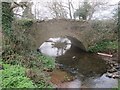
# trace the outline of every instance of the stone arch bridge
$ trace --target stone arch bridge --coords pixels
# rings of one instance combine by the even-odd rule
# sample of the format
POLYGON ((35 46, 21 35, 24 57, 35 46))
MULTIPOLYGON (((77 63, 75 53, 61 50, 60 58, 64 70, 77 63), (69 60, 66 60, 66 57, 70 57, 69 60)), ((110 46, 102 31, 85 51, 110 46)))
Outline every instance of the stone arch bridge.
POLYGON ((86 51, 88 50, 88 46, 89 46, 93 43, 95 38, 94 38, 96 34, 95 35, 95 30, 92 29, 90 24, 88 22, 84 21, 82 21, 68 20, 62 19, 58 20, 54 19, 47 21, 38 21, 33 24, 33 26, 31 26, 31 34, 34 36, 35 40, 36 48, 38 48, 42 43, 50 38, 59 37, 68 37, 74 45, 86 51))

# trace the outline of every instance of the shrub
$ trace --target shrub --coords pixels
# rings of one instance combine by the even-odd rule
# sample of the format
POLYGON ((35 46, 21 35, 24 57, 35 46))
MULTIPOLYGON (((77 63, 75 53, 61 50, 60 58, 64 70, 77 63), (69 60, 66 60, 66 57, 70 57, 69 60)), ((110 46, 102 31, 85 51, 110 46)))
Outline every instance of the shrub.
MULTIPOLYGON (((2 82, 1 87, 4 88, 52 88, 52 84, 47 82, 47 79, 46 80, 45 82, 45 76, 44 78, 40 79, 39 78, 44 76, 33 77, 35 78, 33 79, 37 78, 37 82, 33 80, 32 80, 26 76, 26 69, 18 65, 3 64, 4 69, 2 70, 0 70, 0 80, 2 80, 2 82)), ((43 74, 45 73, 41 72, 39 73, 43 74)), ((47 78, 48 78, 47 76, 46 79, 47 78)))
POLYGON ((97 43, 93 46, 89 47, 89 51, 92 52, 107 52, 105 51, 116 52, 118 49, 118 42, 116 41, 104 40, 102 41, 97 43))
POLYGON ((48 56, 44 56, 39 54, 38 58, 40 59, 43 64, 45 68, 49 68, 54 69, 55 67, 55 60, 52 58, 48 56))
POLYGON ((21 67, 17 65, 15 65, 3 64, 4 69, 2 71, 2 76, 0 78, 2 78, 2 88, 35 88, 36 87, 32 81, 28 78, 25 76, 25 68, 21 67))
POLYGON ((31 19, 22 19, 17 21, 18 25, 22 26, 24 28, 30 28, 32 26, 33 22, 33 20, 31 19))

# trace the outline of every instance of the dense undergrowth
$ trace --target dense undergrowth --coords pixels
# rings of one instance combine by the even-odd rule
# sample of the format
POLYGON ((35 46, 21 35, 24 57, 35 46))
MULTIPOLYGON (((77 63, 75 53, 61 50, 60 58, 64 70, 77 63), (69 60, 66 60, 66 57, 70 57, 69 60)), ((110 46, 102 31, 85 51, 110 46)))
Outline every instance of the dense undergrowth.
MULTIPOLYGON (((1 87, 4 88, 50 88, 53 86, 49 84, 50 83, 45 82, 43 78, 42 77, 40 81, 38 78, 39 81, 37 83, 29 77, 27 77, 31 75, 29 75, 27 76, 29 70, 30 72, 30 70, 19 65, 4 64, 2 64, 2 70, 1 68, 0 72, 2 72, 2 75, 0 76, 0 80, 2 80, 2 82, 1 87)), ((32 74, 36 75, 38 74, 35 74, 35 72, 32 74)), ((35 76, 34 78, 36 78, 35 76)))
POLYGON ((99 52, 112 53, 116 53, 118 49, 118 44, 119 46, 118 41, 118 28, 117 21, 113 20, 94 20, 90 22, 93 29, 95 29, 97 32, 97 36, 94 38, 96 38, 96 42, 94 42, 94 45, 90 46, 89 46, 88 50, 91 52, 99 52))
POLYGON ((48 80, 50 79, 49 74, 45 71, 43 70, 47 69, 51 69, 50 70, 54 69, 55 65, 55 61, 53 58, 47 57, 42 55, 33 48, 34 46, 34 41, 35 41, 31 34, 30 35, 29 30, 33 23, 33 21, 28 19, 20 20, 19 21, 15 20, 12 10, 10 9, 11 3, 9 2, 2 2, 2 27, 3 31, 2 32, 3 36, 2 43, 2 64, 0 64, 0 66, 4 67, 0 71, 2 75, 1 74, 0 80, 2 77, 2 88, 51 88, 52 86, 51 82, 48 80), (16 22, 17 26, 15 24, 16 22))
POLYGON ((89 51, 92 52, 98 52, 111 53, 116 53, 118 49, 118 41, 116 39, 115 41, 109 40, 103 40, 97 43, 93 46, 89 47, 89 51))
POLYGON ((25 68, 21 67, 18 65, 3 64, 3 68, 4 68, 2 71, 2 88, 35 88, 35 86, 33 82, 32 83, 32 79, 31 81, 29 77, 28 79, 25 75, 25 68))

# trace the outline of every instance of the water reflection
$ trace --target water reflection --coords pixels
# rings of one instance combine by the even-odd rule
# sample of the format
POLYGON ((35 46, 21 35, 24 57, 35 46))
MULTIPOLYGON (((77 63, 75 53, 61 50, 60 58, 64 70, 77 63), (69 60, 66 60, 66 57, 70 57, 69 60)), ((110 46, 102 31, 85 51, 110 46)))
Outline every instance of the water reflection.
POLYGON ((111 90, 111 88, 118 88, 118 81, 114 79, 111 78, 111 79, 105 76, 105 74, 100 77, 95 79, 90 79, 92 78, 85 80, 87 81, 81 81, 80 79, 76 79, 70 82, 66 82, 62 84, 58 84, 58 88, 92 88, 89 90, 99 90, 96 88, 105 88, 103 89, 99 89, 102 90, 111 90))
POLYGON ((72 45, 71 49, 69 50, 63 55, 57 58, 56 57, 56 61, 60 64, 62 68, 66 70, 72 72, 70 73, 75 73, 82 78, 82 76, 85 80, 85 78, 94 77, 99 77, 105 73, 106 71, 107 73, 107 66, 104 60, 103 60, 97 56, 93 54, 84 52, 79 49, 76 47, 72 45))
MULTIPOLYGON (((88 87, 89 88, 117 88, 118 86, 118 81, 115 79, 110 78, 106 77, 106 74, 104 74, 100 77, 96 78, 90 78, 82 82, 82 86, 88 87)), ((111 90, 112 89, 110 89, 110 90, 111 90)))
POLYGON ((62 86, 67 87, 73 87, 74 85, 71 86, 71 84, 73 84, 78 85, 75 87, 80 87, 97 88, 108 88, 117 87, 117 80, 115 79, 110 78, 106 77, 107 68, 108 66, 105 61, 98 57, 97 55, 85 52, 77 47, 76 47, 73 45, 72 45, 70 40, 66 38, 62 38, 58 37, 60 38, 51 38, 42 44, 39 48, 42 54, 48 55, 54 57, 56 57, 56 61, 61 68, 63 70, 77 76, 77 79, 72 82, 67 83, 62 86))
POLYGON ((61 56, 61 55, 65 54, 65 53, 69 48, 70 50, 71 45, 71 41, 69 39, 65 38, 59 38, 61 37, 57 38, 51 38, 49 39, 40 46, 39 48, 42 54, 43 54, 55 57, 57 56, 61 56))

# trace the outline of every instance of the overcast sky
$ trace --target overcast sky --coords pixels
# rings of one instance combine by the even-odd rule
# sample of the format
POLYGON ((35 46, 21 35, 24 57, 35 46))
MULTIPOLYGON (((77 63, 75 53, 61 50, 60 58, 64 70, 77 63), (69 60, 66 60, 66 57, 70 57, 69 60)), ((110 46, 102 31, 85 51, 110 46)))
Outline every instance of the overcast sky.
MULTIPOLYGON (((45 7, 50 3, 48 2, 56 1, 54 0, 31 0, 34 4, 33 3, 32 12, 34 15, 35 11, 35 5, 38 11, 39 11, 39 15, 36 16, 42 16, 42 18, 51 18, 51 12, 48 10, 49 9, 45 7)), ((104 18, 109 16, 110 18, 112 14, 111 13, 114 7, 112 6, 110 7, 106 10, 102 11, 104 10, 95 13, 94 15, 95 19, 96 17, 103 18, 104 16, 104 18)), ((92 2, 99 1, 103 2, 107 2, 111 5, 117 4, 119 1, 120 0, 89 0, 92 2)), ((79 5, 80 2, 83 2, 83 0, 72 0, 73 5, 75 9, 77 9, 79 5)), ((59 1, 63 1, 61 2, 66 3, 69 1, 67 0, 56 0, 59 1)), ((20 1, 28 1, 26 0, 17 0, 20 1)))
MULTIPOLYGON (((101 0, 101 2, 106 1, 107 1, 112 4, 118 3, 120 0, 101 0)), ((32 0, 30 1, 37 2, 50 2, 54 0, 32 0)), ((77 2, 81 1, 82 2, 84 0, 73 0, 71 1, 77 2)), ((67 2, 69 0, 56 0, 59 1, 67 2)), ((89 0, 93 2, 97 0, 89 0)), ((23 1, 29 1, 27 0, 22 0, 23 1)), ((20 0, 18 0, 18 1, 22 1, 20 0)))

